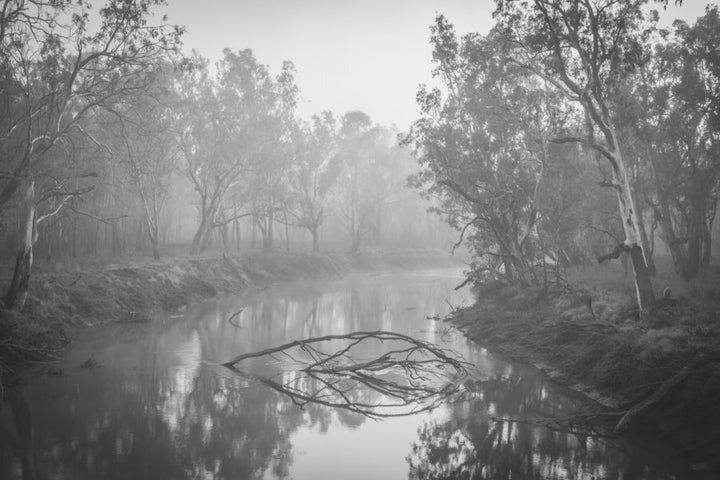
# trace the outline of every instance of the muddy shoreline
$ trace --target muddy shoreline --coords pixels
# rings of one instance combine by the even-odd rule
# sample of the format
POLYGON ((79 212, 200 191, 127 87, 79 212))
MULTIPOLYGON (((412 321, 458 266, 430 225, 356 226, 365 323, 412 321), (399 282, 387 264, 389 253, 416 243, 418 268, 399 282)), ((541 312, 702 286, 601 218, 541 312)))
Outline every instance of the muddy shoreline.
POLYGON ((572 388, 597 401, 604 413, 618 412, 618 417, 610 417, 611 427, 631 408, 647 400, 667 382, 683 372, 685 367, 693 366, 685 378, 633 418, 626 434, 648 435, 661 439, 701 471, 720 473, 720 415, 716 406, 720 394, 720 345, 719 310, 687 298, 661 300, 648 319, 639 322, 636 310, 626 297, 610 293, 563 287, 552 287, 547 290, 518 288, 495 285, 482 287, 477 292, 477 304, 458 311, 449 320, 470 338, 489 350, 515 361, 533 364, 554 380, 572 388))

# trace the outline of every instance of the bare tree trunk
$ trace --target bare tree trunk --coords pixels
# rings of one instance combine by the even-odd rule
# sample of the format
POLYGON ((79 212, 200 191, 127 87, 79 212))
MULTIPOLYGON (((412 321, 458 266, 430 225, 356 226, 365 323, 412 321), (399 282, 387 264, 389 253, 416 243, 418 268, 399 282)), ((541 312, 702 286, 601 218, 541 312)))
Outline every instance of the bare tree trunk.
POLYGON ((266 225, 263 232, 263 253, 268 253, 272 250, 273 244, 273 220, 271 215, 267 215, 265 218, 266 225))
POLYGON ((162 260, 161 259, 159 251, 159 248, 157 235, 154 235, 150 233, 148 234, 151 244, 153 255, 154 260, 158 261, 162 260))
POLYGON ((632 192, 622 156, 617 144, 617 136, 613 133, 610 144, 616 146, 614 153, 616 161, 613 169, 614 185, 625 235, 625 245, 629 247, 635 278, 635 283, 638 306, 641 312, 647 312, 652 306, 655 299, 650 272, 643 249, 637 210, 634 204, 632 192))
POLYGON ((286 251, 290 252, 289 226, 287 216, 287 211, 284 211, 285 232, 286 246, 286 251))
POLYGON ((638 221, 639 231, 641 242, 642 248, 647 265, 648 271, 651 276, 656 276, 656 269, 653 258, 653 250, 648 236, 643 217, 643 212, 641 208, 638 212, 638 221))
POLYGON ((137 223, 135 234, 135 252, 143 252, 143 238, 144 222, 142 218, 138 218, 136 223, 137 223))
POLYGON ((211 225, 208 225, 205 230, 204 234, 201 238, 199 246, 196 253, 201 253, 207 250, 208 246, 210 242, 211 235, 214 229, 211 225))
POLYGON ((382 202, 377 204, 376 213, 376 219, 375 224, 376 222, 375 229, 376 227, 375 236, 375 245, 379 247, 381 245, 382 229, 382 202))
POLYGON ((711 258, 712 244, 712 226, 714 218, 714 214, 712 214, 704 225, 702 248, 700 263, 701 269, 702 271, 706 271, 710 263, 711 258))
POLYGON ((359 225, 358 228, 352 232, 351 243, 351 248, 350 253, 355 254, 359 252, 362 234, 359 225))
POLYGON ((36 208, 34 201, 34 181, 30 180, 25 193, 25 197, 23 200, 23 219, 21 235, 18 240, 19 242, 18 250, 11 284, 5 296, 4 301, 7 307, 12 309, 21 310, 24 306, 26 302, 28 293, 33 261, 33 248, 34 244, 37 239, 36 208))
POLYGON ((319 253, 319 237, 318 226, 316 225, 309 229, 312 235, 313 243, 313 253, 319 253))
POLYGON ((252 226, 251 237, 251 247, 253 250, 256 246, 256 234, 257 224, 259 221, 258 216, 254 214, 252 217, 253 221, 251 222, 252 226))
POLYGON ((197 230, 193 237, 190 250, 190 254, 193 255, 197 254, 202 248, 204 243, 207 236, 209 220, 205 212, 201 212, 201 220, 197 230))

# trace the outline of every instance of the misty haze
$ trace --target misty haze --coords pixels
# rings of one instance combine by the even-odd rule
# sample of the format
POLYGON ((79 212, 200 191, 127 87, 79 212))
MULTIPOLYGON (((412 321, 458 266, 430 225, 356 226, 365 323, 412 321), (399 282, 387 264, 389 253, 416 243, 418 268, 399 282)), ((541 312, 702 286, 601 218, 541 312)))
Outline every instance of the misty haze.
POLYGON ((242 0, 0 0, 0 480, 288 479, 301 480, 579 479, 668 480, 720 479, 720 222, 715 222, 720 195, 720 5, 717 0, 277 0, 270 2, 242 0))

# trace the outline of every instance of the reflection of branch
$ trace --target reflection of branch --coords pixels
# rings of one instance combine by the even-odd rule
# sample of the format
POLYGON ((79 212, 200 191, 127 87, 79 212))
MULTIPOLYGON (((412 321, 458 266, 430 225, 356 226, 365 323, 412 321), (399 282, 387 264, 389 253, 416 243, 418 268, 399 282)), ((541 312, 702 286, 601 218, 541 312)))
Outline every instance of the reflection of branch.
POLYGON ((228 322, 232 325, 237 328, 242 328, 242 325, 239 324, 234 321, 236 317, 237 317, 242 313, 243 309, 240 309, 228 318, 228 322))
POLYGON ((295 404, 303 406, 309 403, 344 409, 372 418, 403 416, 434 409, 462 391, 464 387, 456 380, 467 374, 467 363, 456 353, 405 335, 383 331, 355 332, 343 335, 330 335, 291 342, 280 346, 238 356, 223 365, 246 377, 254 379, 273 389, 290 397, 295 404), (276 376, 258 376, 236 369, 236 364, 249 358, 266 357, 274 358, 277 353, 283 353, 297 367, 282 375, 283 380, 275 380, 276 376), (378 356, 360 360, 354 353, 367 343, 375 341, 391 347, 378 356), (345 341, 345 345, 329 353, 320 349, 318 343, 345 341))

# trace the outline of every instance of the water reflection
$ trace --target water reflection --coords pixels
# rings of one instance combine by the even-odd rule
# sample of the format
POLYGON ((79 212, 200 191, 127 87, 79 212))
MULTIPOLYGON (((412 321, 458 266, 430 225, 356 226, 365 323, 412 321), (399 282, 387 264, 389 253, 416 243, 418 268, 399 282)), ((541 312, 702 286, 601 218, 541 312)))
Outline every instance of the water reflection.
MULTIPOLYGON (((466 293, 452 291, 458 276, 435 272, 346 279, 330 285, 318 283, 281 287, 206 304, 182 317, 146 325, 110 326, 77 343, 62 364, 63 376, 41 376, 23 388, 6 391, 0 414, 0 478, 123 479, 235 478, 353 479, 429 478, 670 478, 657 472, 673 471, 659 460, 591 438, 556 432, 531 425, 495 423, 489 417, 532 418, 541 409, 570 413, 578 407, 577 400, 552 386, 530 369, 515 368, 468 344, 463 337, 447 335, 446 325, 425 318, 447 312, 449 303, 469 302, 466 293), (354 413, 310 404, 301 409, 286 396, 252 380, 238 376, 217 365, 241 353, 259 350, 298 338, 379 329, 410 335, 460 351, 477 366, 474 401, 447 406, 433 413, 374 422, 354 413), (77 367, 91 355, 103 367, 91 369, 77 367), (242 308, 232 323, 227 321, 242 308)), ((256 375, 278 367, 261 359, 248 359, 242 368, 256 375)))
POLYGON ((473 384, 476 398, 468 402, 450 407, 447 418, 426 420, 418 431, 418 440, 412 444, 412 453, 407 456, 411 479, 462 479, 466 480, 526 478, 549 479, 598 479, 613 478, 634 479, 695 478, 690 471, 670 462, 664 462, 654 449, 655 458, 631 445, 625 445, 616 439, 610 440, 602 435, 570 433, 561 429, 542 426, 543 421, 552 418, 565 418, 582 408, 583 401, 555 388, 542 377, 520 369, 507 368, 502 372, 473 384))

